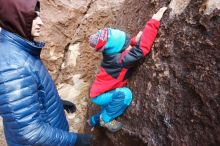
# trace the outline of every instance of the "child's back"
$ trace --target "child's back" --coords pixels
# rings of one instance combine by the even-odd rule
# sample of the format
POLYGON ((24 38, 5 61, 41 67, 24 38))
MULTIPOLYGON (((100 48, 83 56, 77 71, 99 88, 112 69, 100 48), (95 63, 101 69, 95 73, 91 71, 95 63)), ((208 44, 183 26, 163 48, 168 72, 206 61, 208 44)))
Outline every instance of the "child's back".
POLYGON ((131 44, 134 46, 130 46, 130 42, 130 38, 126 36, 124 32, 120 31, 121 38, 124 38, 124 41, 121 41, 121 45, 120 43, 114 44, 114 42, 119 42, 117 38, 113 37, 114 33, 110 33, 114 30, 110 28, 107 29, 110 35, 108 38, 106 45, 103 51, 103 60, 98 74, 97 75, 95 80, 90 91, 90 97, 95 97, 107 91, 109 91, 118 88, 123 87, 127 81, 128 77, 131 75, 133 67, 135 66, 135 64, 149 52, 153 42, 154 42, 155 36, 156 38, 158 27, 159 29, 160 22, 152 19, 153 20, 148 21, 148 22, 143 32, 142 37, 139 42, 131 44), (109 42, 109 39, 112 44, 108 46, 109 42), (125 42, 129 42, 129 43, 125 43, 125 42), (120 46, 119 50, 118 46, 120 46))

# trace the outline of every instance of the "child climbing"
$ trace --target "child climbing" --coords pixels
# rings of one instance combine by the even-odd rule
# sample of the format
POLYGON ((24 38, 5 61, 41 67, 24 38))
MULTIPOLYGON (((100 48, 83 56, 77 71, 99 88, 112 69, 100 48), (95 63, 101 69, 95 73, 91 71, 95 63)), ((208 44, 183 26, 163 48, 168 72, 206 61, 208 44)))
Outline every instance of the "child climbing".
POLYGON ((105 28, 90 36, 89 41, 90 45, 98 52, 103 52, 103 58, 99 72, 96 76, 96 78, 92 85, 90 92, 91 101, 97 105, 101 107, 101 112, 91 116, 88 122, 90 126, 95 126, 99 125, 106 128, 111 132, 115 132, 121 129, 123 125, 121 122, 114 120, 119 116, 124 113, 126 109, 130 104, 132 100, 132 91, 128 88, 124 87, 126 83, 128 78, 131 74, 132 70, 137 62, 148 54, 155 39, 160 25, 160 21, 167 7, 162 7, 157 13, 153 15, 152 19, 148 21, 143 31, 138 33, 138 34, 134 39, 130 39, 126 33, 117 29, 105 28))

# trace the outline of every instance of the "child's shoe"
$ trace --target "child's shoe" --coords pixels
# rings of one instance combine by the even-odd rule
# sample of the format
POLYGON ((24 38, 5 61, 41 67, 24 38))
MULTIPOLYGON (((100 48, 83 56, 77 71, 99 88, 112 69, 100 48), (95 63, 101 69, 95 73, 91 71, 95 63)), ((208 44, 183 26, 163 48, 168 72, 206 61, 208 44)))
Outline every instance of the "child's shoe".
POLYGON ((112 122, 105 123, 102 119, 101 117, 100 119, 100 126, 107 128, 108 130, 114 133, 115 132, 119 131, 123 126, 123 124, 122 123, 115 120, 110 121, 112 122))

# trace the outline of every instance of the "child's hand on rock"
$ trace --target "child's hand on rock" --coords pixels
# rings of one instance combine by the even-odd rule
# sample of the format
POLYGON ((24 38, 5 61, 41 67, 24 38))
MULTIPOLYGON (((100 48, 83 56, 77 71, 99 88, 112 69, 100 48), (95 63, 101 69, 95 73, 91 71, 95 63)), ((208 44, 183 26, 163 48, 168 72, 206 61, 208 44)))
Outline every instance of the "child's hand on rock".
POLYGON ((135 40, 137 42, 139 42, 140 38, 141 37, 143 32, 141 31, 136 35, 135 40))
POLYGON ((161 8, 160 9, 157 13, 155 13, 152 18, 153 19, 160 21, 163 16, 164 13, 167 9, 167 7, 163 7, 161 8))

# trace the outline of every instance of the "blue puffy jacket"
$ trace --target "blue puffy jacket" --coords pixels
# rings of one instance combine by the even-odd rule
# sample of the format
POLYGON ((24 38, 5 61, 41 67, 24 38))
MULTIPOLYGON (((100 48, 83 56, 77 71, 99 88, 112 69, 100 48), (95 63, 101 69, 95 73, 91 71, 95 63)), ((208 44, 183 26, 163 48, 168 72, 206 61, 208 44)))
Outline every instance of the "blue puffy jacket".
POLYGON ((0 33, 0 114, 3 118, 4 131, 7 143, 10 146, 30 146, 34 145, 43 146, 74 146, 77 137, 75 133, 68 132, 68 125, 62 104, 56 88, 47 70, 40 59, 40 52, 44 45, 43 43, 31 42, 24 39, 13 33, 3 30, 0 33))

